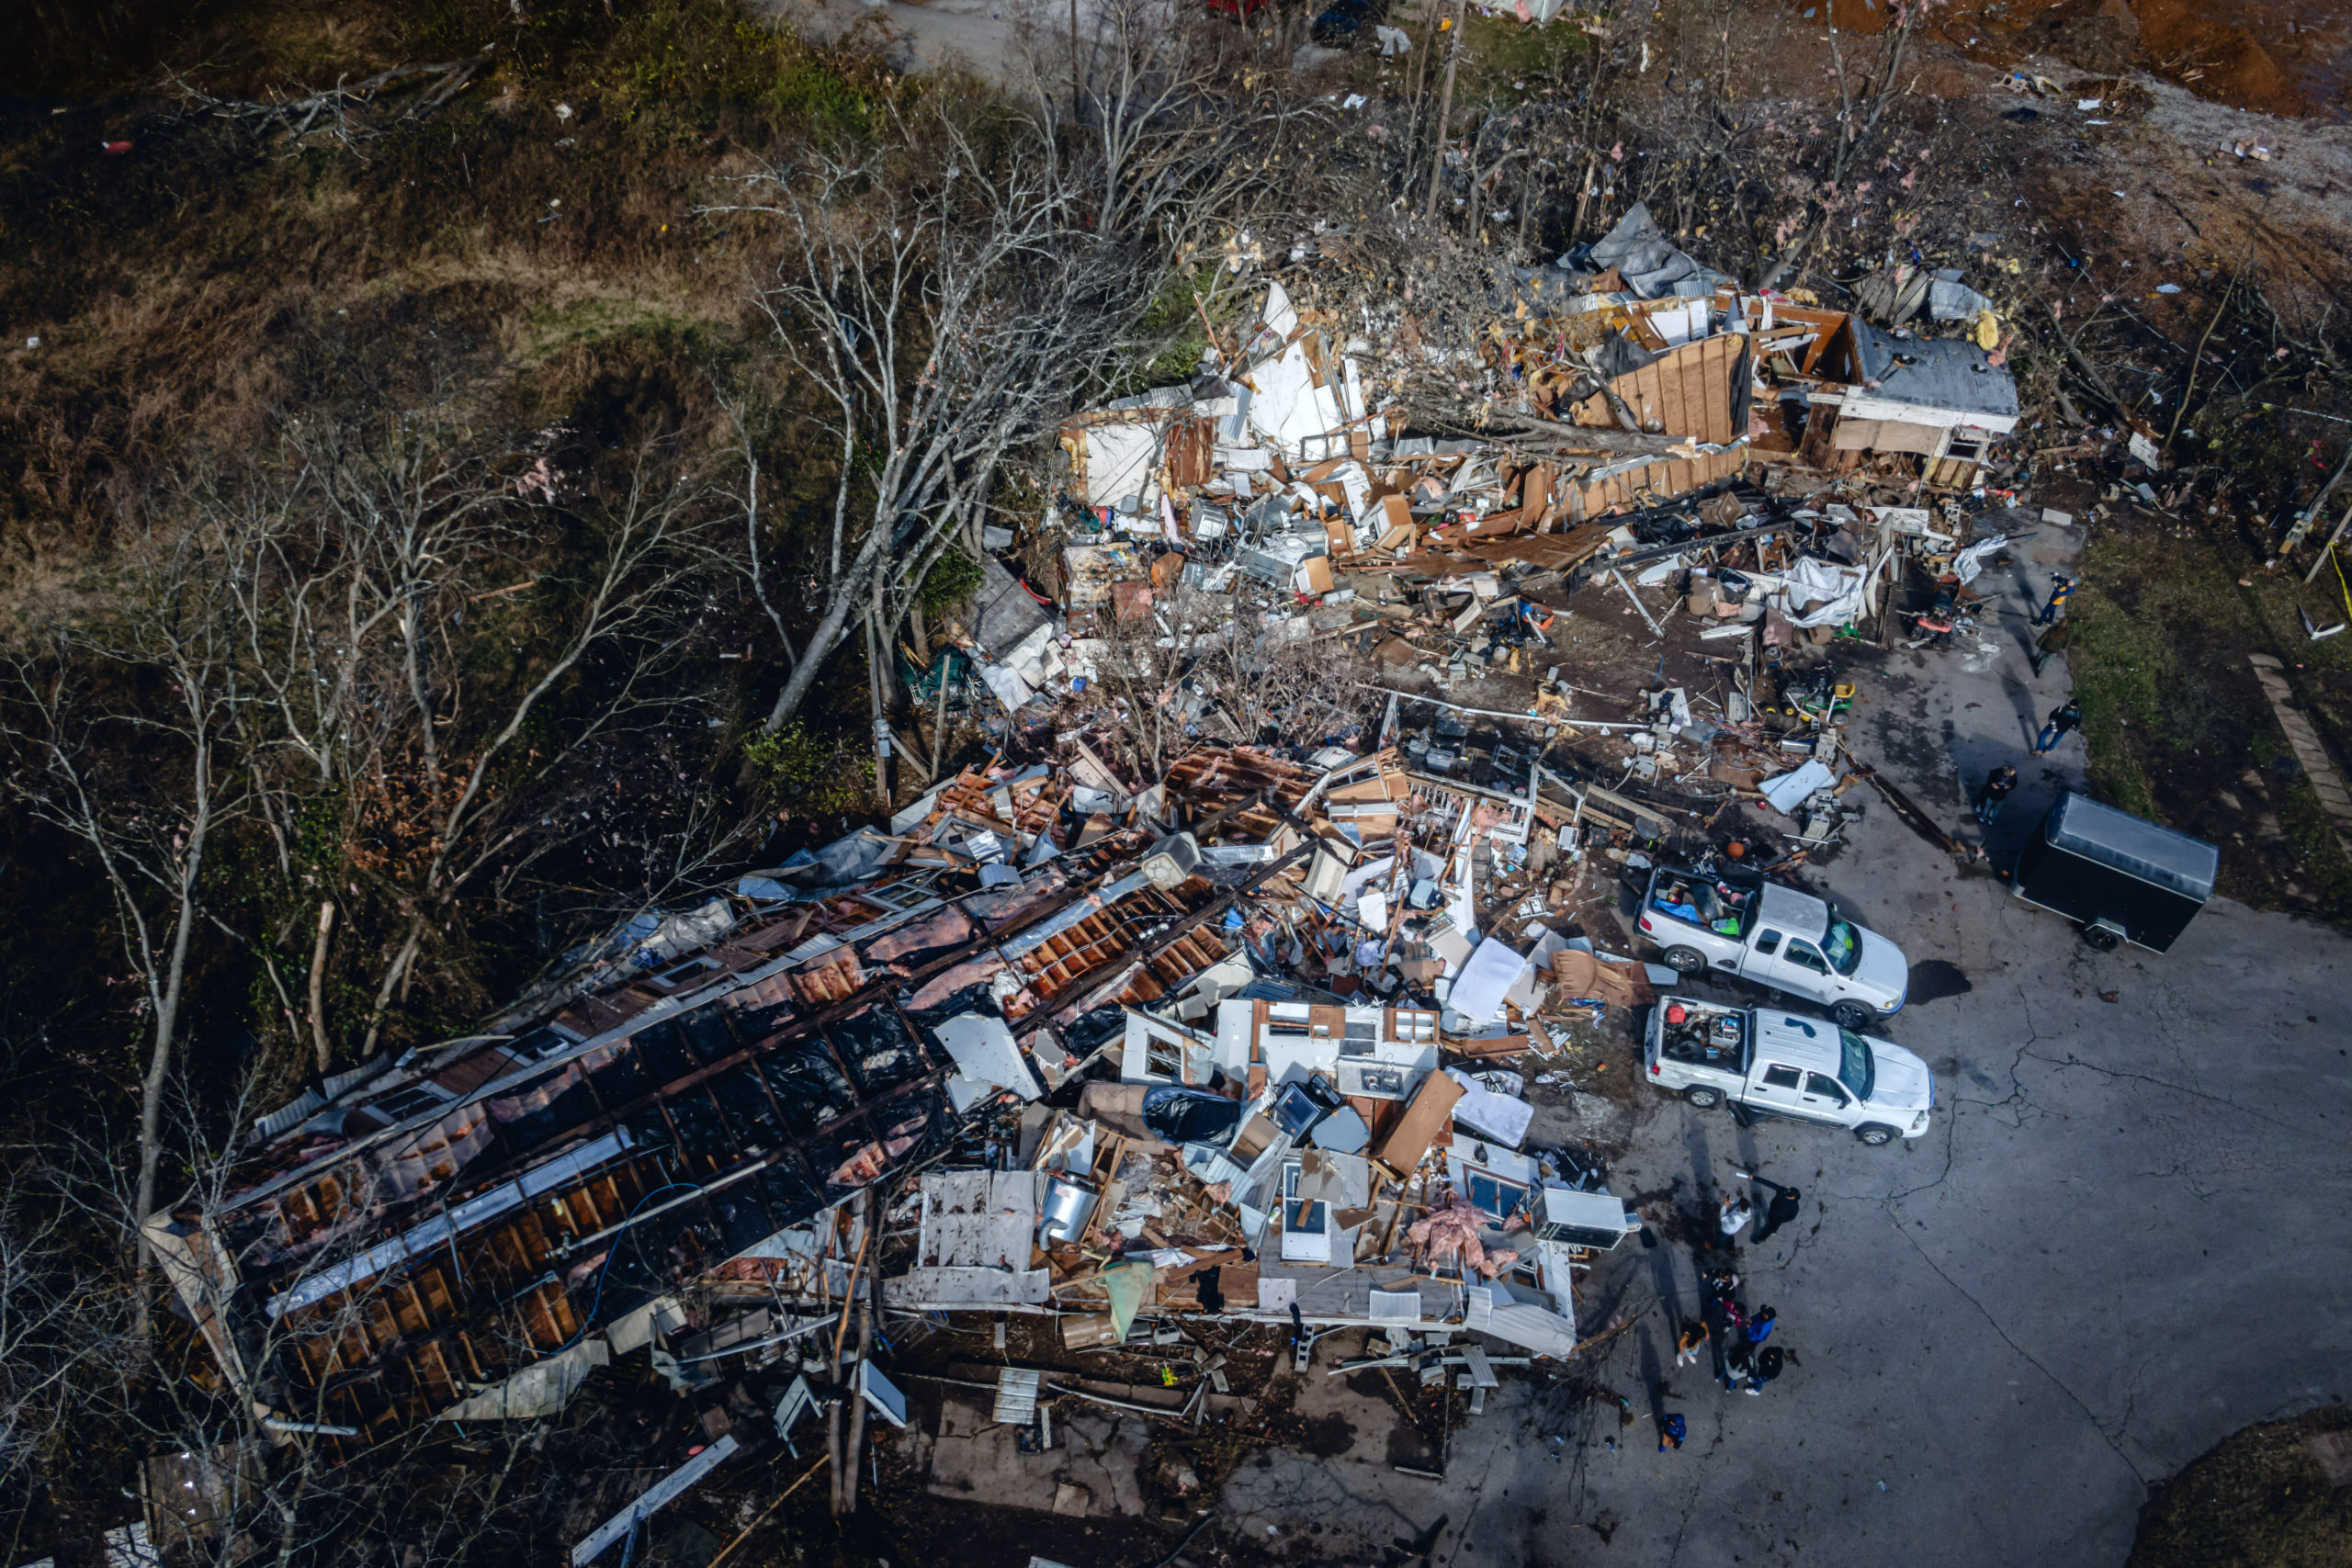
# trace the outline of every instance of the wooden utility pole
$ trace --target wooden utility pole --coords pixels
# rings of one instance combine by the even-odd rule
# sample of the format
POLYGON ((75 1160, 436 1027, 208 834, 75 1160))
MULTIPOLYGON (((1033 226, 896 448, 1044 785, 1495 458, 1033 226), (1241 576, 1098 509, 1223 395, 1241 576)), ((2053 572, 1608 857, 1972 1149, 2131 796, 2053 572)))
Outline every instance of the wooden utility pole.
POLYGON ((1430 187, 1424 209, 1424 220, 1433 217, 1443 182, 1444 163, 1448 141, 1448 127, 1467 4, 1467 0, 1457 0, 1451 27, 1449 48, 1435 131, 1435 145, 1430 187))

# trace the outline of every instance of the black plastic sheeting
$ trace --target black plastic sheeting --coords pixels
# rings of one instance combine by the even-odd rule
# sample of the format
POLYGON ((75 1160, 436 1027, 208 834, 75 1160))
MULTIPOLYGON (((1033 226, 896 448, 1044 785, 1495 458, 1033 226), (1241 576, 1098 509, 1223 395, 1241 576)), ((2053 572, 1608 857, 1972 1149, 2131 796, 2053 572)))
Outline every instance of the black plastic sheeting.
POLYGON ((1126 1016, 1125 1008, 1114 1005, 1080 1014, 1066 1028, 1057 1028, 1056 1036, 1069 1053, 1082 1056, 1123 1033, 1125 1027, 1126 1016))
POLYGON ((819 1127, 854 1108, 860 1097, 834 1057, 831 1047, 821 1036, 811 1035, 783 1044, 762 1057, 759 1066, 786 1118, 788 1130, 796 1139, 807 1137, 819 1127))
POLYGON ((731 1069, 709 1081, 708 1089, 737 1130, 741 1143, 748 1149, 765 1151, 783 1145, 790 1136, 765 1090, 756 1070, 747 1064, 731 1069))
POLYGON ((790 1002, 779 1002, 736 1011, 733 1021, 734 1032, 744 1042, 760 1042, 786 1029, 797 1018, 797 1010, 790 1002))
POLYGON ((490 1109, 498 1127, 500 1151, 519 1158, 558 1139, 599 1113, 594 1095, 584 1076, 554 1096, 546 1105, 506 1120, 503 1109, 505 1104, 517 1103, 525 1097, 519 1094, 505 1100, 492 1100, 490 1109))
POLYGON ((699 1176, 710 1176, 739 1162, 747 1152, 732 1129, 707 1093, 691 1091, 668 1100, 665 1106, 671 1122, 675 1128, 682 1166, 699 1176))
POLYGON ((606 1107, 621 1105, 638 1098, 658 1085, 650 1082, 639 1061, 634 1039, 611 1048, 609 1060, 588 1074, 596 1094, 606 1107))
MULTIPOLYGON (((975 1012, 994 1016, 1000 1012, 987 982, 980 982, 954 992, 928 1009, 905 1009, 904 1016, 926 1030, 936 1031, 939 1025, 954 1018, 975 1012)), ((910 990, 902 995, 901 1003, 913 993, 910 990)))
POLYGON ((1146 1091, 1140 1113, 1147 1128, 1162 1140, 1178 1145, 1195 1143, 1223 1145, 1238 1122, 1242 1109, 1239 1102, 1214 1093, 1164 1085, 1146 1091))
POLYGON ((933 1062, 926 1046, 908 1027, 893 1008, 876 1004, 827 1026, 825 1032, 835 1043, 838 1055, 869 1099, 920 1077, 945 1062, 933 1062))
POLYGON ((631 1037, 642 1069, 655 1083, 666 1083, 685 1076, 702 1065, 690 1050, 678 1021, 669 1019, 639 1032, 631 1037))

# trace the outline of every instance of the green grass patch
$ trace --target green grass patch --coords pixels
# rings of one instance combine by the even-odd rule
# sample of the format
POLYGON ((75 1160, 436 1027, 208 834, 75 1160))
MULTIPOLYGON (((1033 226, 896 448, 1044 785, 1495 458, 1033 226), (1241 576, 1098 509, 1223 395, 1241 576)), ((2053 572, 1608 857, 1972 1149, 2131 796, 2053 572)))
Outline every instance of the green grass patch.
POLYGON ((2162 694, 2177 683, 2177 667, 2171 646, 2135 604, 2124 603, 2112 574, 2122 563, 2099 559, 2096 548, 2085 566, 2085 580, 2066 606, 2073 629, 2069 660, 2076 696, 2083 707, 2090 783, 2105 799, 2135 814, 2154 816, 2156 803, 2141 759, 2145 739, 2165 736, 2173 709, 2162 694))
POLYGON ((724 105, 777 121, 855 135, 873 129, 875 114, 897 90, 884 72, 865 73, 808 47, 793 31, 763 26, 723 0, 673 0, 648 6, 606 6, 602 0, 532 0, 523 26, 516 28, 504 0, 437 0, 408 26, 408 38, 421 54, 458 57, 496 44, 501 76, 537 90, 565 90, 594 97, 604 112, 634 120, 649 114, 670 117, 684 107, 724 105))
POLYGON ((2089 786, 2111 804, 2222 846, 2222 891, 2247 902, 2352 919, 2352 869, 2310 781, 2299 771, 2248 659, 2258 652, 2278 658, 2303 709, 2342 759, 2343 735, 2329 720, 2352 683, 2352 637, 2312 643, 2303 628, 2303 610, 2323 625, 2343 616, 2292 575, 2267 573, 2233 542, 2154 526, 2096 530, 2080 562, 2081 582, 2069 602, 2069 669, 2084 711, 2089 786), (2278 819, 2276 833, 2262 825, 2266 812, 2278 819))
MULTIPOLYGON (((1139 320, 1134 335, 1135 348, 1126 367, 1114 375, 1110 397, 1130 396, 1153 388, 1191 382, 1210 341, 1196 299, 1206 299, 1213 289, 1218 266, 1212 260, 1173 276, 1139 320)), ((1238 290, 1218 301, 1216 310, 1229 348, 1239 333, 1230 317, 1238 313, 1244 295, 1238 290)))
POLYGON ((536 304, 528 310, 517 353, 526 361, 540 361, 566 349, 613 344, 628 340, 641 340, 646 345, 690 360, 709 354, 708 323, 639 300, 587 296, 558 304, 536 304))
MULTIPOLYGON (((1564 11, 1544 27, 1530 27, 1507 17, 1481 17, 1474 9, 1464 24, 1463 63, 1458 73, 1457 95, 1467 101, 1514 101, 1566 83, 1588 61, 1594 39, 1573 25, 1573 14, 1564 11)), ((1432 60, 1433 66, 1442 59, 1442 51, 1432 60)))
POLYGON ((2280 793, 2278 814, 2289 844, 2301 861, 2295 879, 2313 902, 2343 918, 2352 912, 2352 861, 2346 857, 2332 822, 2307 776, 2296 774, 2280 793))
POLYGON ((968 599, 978 590, 984 578, 981 566, 960 549, 951 547, 942 552, 927 571, 918 593, 918 602, 926 615, 935 615, 968 599))

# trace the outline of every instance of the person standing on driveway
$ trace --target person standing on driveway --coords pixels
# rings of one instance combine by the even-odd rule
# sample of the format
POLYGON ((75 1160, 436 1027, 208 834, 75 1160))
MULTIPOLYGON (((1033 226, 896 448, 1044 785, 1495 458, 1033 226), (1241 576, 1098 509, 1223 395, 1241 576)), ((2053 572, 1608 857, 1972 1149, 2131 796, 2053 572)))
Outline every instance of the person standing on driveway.
POLYGON ((1736 1391, 1741 1379, 1751 1375, 1755 1348, 1746 1337, 1744 1333, 1735 1333, 1725 1348, 1721 1373, 1724 1393, 1736 1391))
POLYGON ((2062 621, 2045 629, 2029 649, 2029 657, 2032 673, 2038 678, 2050 659, 2065 650, 2071 639, 2070 623, 2062 621))
POLYGON ((1759 1396, 1765 1385, 1779 1376, 1783 1369, 1785 1358, 1783 1351, 1778 1347, 1766 1347, 1756 1355, 1749 1374, 1747 1386, 1744 1392, 1750 1396, 1759 1396))
MULTIPOLYGON (((1982 825, 1989 826, 1993 823, 2007 795, 2017 784, 2018 776, 2015 767, 2004 764, 1992 770, 1973 802, 1975 819, 1982 825)), ((1760 1229, 1757 1239, 1761 1239, 1763 1233, 1760 1229)))
POLYGON ((1704 1320, 1686 1319, 1678 1340, 1675 1364, 1678 1369, 1685 1365, 1694 1365, 1699 1361, 1712 1337, 1710 1326, 1704 1320))
POLYGON ((2071 696, 2064 704, 2052 711, 2033 748, 2035 754, 2043 754, 2054 750, 2068 732, 2080 727, 2083 716, 2078 702, 2071 696))
POLYGON ((1663 1453, 1670 1447, 1678 1451, 1683 1445, 1687 1432, 1687 1424, 1683 1416, 1678 1413, 1667 1415, 1660 1420, 1658 1450, 1663 1453))
POLYGON ((2055 621, 2075 584, 2076 580, 2059 574, 2052 573, 2053 587, 2050 601, 2040 612, 2034 624, 2040 626, 2050 626, 2055 621))
POLYGON ((1751 1245, 1760 1245, 1781 1227, 1793 1222, 1800 1212, 1802 1194, 1799 1189, 1780 1184, 1751 1175, 1747 1178, 1754 1186, 1768 1189, 1772 1194, 1762 1220, 1757 1224, 1750 1236, 1751 1245))
POLYGON ((1740 1233, 1749 1223, 1753 1216, 1753 1207, 1744 1196, 1735 1192, 1725 1194, 1719 1207, 1719 1229, 1725 1245, 1736 1245, 1740 1233))

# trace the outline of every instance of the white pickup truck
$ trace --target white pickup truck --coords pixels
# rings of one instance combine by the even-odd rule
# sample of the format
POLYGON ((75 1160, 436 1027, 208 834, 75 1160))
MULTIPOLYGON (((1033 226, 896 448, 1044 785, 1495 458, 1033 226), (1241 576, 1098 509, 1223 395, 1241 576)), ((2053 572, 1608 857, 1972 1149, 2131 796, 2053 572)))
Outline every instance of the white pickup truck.
POLYGON ((1778 1009, 1743 1009, 1667 996, 1654 1007, 1642 1059, 1649 1082, 1704 1110, 1730 1101, 1751 1112, 1849 1129, 1865 1145, 1877 1146, 1925 1134, 1934 1104, 1933 1076, 1923 1059, 1898 1045, 1778 1009))
POLYGON ((1638 928, 1663 948, 1663 963, 1688 976, 1711 971, 1732 974, 1780 992, 1826 1005, 1840 1026, 1857 1030, 1893 1016, 1906 1000, 1909 964, 1903 952, 1886 938, 1846 920, 1828 903, 1734 865, 1698 871, 1660 864, 1654 869, 1640 905, 1638 928))

